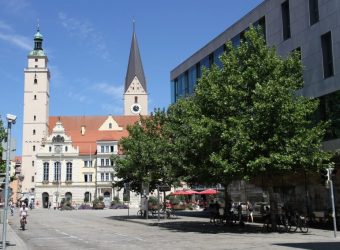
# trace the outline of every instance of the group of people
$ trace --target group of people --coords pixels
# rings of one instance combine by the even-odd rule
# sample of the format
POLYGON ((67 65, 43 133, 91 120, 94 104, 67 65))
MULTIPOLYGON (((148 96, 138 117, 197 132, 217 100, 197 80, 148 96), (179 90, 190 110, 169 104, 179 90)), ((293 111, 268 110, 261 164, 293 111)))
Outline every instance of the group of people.
MULTIPOLYGON (((227 204, 226 209, 225 211, 233 214, 236 215, 239 222, 242 223, 244 222, 244 213, 246 213, 247 221, 253 223, 254 219, 253 218, 253 206, 248 200, 246 203, 238 202, 237 204, 230 202, 227 204)), ((221 207, 218 201, 214 201, 212 200, 209 205, 208 210, 210 214, 211 218, 216 218, 222 216, 224 211, 221 213, 220 209, 221 207)))

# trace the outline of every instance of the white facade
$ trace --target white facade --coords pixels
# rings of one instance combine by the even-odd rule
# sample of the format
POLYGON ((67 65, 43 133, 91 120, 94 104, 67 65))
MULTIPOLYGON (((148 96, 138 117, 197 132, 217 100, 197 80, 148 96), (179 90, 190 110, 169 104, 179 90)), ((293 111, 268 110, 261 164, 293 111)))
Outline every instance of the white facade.
POLYGON ((23 124, 22 171, 23 178, 22 188, 22 192, 29 192, 34 191, 35 183, 36 161, 36 154, 40 147, 43 140, 46 136, 48 132, 49 97, 49 85, 50 75, 49 70, 47 67, 48 59, 43 52, 34 54, 32 51, 28 57, 28 63, 27 67, 24 71, 24 101, 23 124))
POLYGON ((36 183, 36 187, 35 191, 36 195, 36 201, 44 207, 50 202, 57 207, 63 198, 69 199, 72 204, 76 205, 84 203, 85 197, 88 192, 89 202, 93 199, 95 192, 95 168, 92 159, 79 155, 79 148, 73 147, 71 138, 67 135, 61 122, 57 122, 51 135, 47 137, 46 141, 37 154, 36 183))

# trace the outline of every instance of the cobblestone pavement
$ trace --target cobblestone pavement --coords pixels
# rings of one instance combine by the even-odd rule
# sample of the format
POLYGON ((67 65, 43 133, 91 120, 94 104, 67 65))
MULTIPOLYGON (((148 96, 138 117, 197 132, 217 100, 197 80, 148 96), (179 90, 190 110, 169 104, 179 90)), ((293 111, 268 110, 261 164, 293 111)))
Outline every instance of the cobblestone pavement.
POLYGON ((300 233, 262 233, 261 224, 247 224, 243 227, 237 226, 214 225, 209 223, 209 219, 195 216, 191 213, 184 213, 167 220, 161 219, 159 224, 157 219, 151 218, 147 220, 137 217, 137 209, 130 209, 130 216, 127 216, 128 210, 96 210, 58 211, 42 209, 36 209, 29 212, 27 230, 23 231, 19 229, 19 219, 17 214, 9 219, 10 226, 8 236, 8 240, 17 246, 8 246, 8 250, 25 249, 67 249, 156 249, 233 249, 308 249, 312 250, 323 249, 340 249, 340 238, 334 238, 332 231, 312 229, 306 234, 300 233))

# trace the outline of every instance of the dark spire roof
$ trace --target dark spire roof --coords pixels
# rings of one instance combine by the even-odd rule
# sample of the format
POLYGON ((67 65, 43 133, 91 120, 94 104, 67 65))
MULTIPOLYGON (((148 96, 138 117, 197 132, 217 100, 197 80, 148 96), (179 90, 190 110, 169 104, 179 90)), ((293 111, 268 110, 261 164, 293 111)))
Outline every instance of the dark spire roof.
POLYGON ((126 92, 129 87, 135 76, 137 76, 137 77, 145 91, 146 93, 147 91, 146 82, 142 63, 139 50, 134 26, 133 27, 133 34, 129 57, 128 68, 125 81, 125 88, 124 92, 126 92))

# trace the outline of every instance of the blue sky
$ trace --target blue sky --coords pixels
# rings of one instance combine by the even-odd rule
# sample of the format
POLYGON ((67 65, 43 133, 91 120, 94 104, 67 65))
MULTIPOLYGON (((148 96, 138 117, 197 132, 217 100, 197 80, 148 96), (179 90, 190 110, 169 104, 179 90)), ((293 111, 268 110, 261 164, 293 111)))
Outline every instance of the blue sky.
POLYGON ((147 82, 149 95, 149 109, 168 107, 170 103, 170 71, 260 3, 263 0, 163 0, 114 0, 51 1, 37 0, 0 0, 0 84, 1 88, 0 113, 2 120, 9 113, 16 114, 18 118, 17 123, 13 128, 13 135, 17 141, 17 155, 21 154, 23 98, 23 71, 27 64, 27 55, 33 47, 33 36, 36 31, 37 19, 40 24, 40 30, 44 37, 43 47, 49 59, 49 68, 51 72, 50 93, 50 115, 121 115, 123 111, 123 90, 132 35, 132 20, 136 19, 136 32, 147 82))

